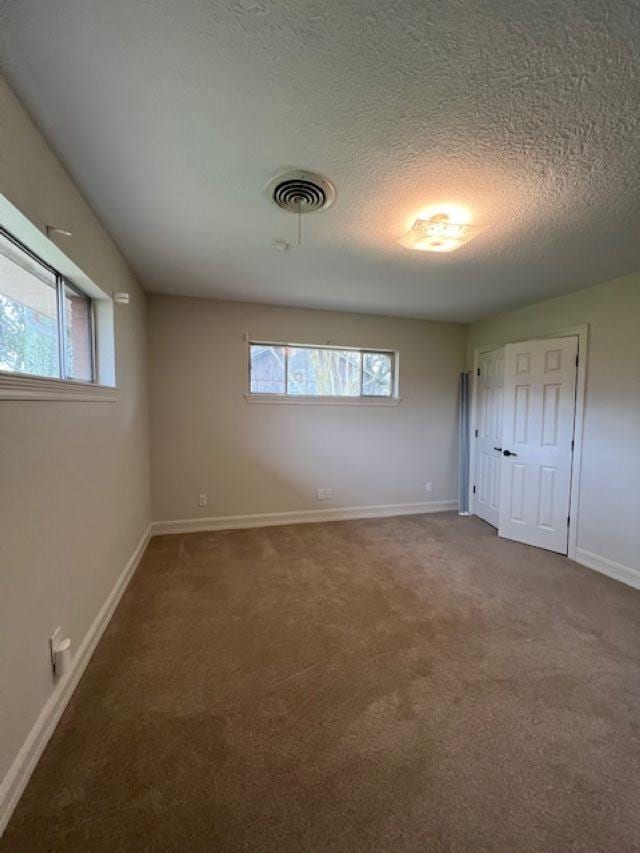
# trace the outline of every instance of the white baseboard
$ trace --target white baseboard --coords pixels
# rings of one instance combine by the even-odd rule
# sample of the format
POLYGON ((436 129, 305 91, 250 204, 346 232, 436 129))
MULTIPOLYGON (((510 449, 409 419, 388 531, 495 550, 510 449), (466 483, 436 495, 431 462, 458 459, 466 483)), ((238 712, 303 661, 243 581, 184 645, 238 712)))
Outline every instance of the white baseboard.
POLYGON ((173 534, 239 529, 292 524, 371 518, 430 513, 454 510, 458 508, 458 500, 446 500, 414 503, 406 503, 298 511, 245 515, 221 516, 197 519, 185 519, 169 521, 152 522, 152 535, 173 534))
POLYGON ((26 786, 33 771, 47 744, 87 665, 96 646, 109 622, 116 607, 143 554, 151 534, 151 524, 145 532, 74 655, 69 672, 57 682, 50 696, 0 786, 0 834, 1 836, 26 786))
POLYGON ((640 589, 640 571, 611 560, 581 548, 577 548, 576 552, 575 561, 589 568, 602 573, 635 588, 640 589))

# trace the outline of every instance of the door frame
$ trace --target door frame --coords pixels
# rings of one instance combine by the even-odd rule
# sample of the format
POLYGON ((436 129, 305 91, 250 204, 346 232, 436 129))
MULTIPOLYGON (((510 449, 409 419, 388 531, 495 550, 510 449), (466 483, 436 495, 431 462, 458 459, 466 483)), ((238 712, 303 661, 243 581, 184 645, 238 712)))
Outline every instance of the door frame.
POLYGON ((474 348, 471 411, 472 416, 469 423, 469 486, 468 503, 470 514, 475 515, 475 495, 473 491, 475 484, 476 456, 475 432, 477 428, 478 414, 478 370, 480 354, 497 349, 508 344, 523 342, 529 340, 542 340, 550 338, 578 337, 578 360, 576 382, 576 400, 573 439, 574 443, 571 474, 570 507, 567 558, 576 560, 577 543, 579 523, 580 489, 582 462, 583 434, 589 330, 589 323, 543 333, 480 346, 474 348))

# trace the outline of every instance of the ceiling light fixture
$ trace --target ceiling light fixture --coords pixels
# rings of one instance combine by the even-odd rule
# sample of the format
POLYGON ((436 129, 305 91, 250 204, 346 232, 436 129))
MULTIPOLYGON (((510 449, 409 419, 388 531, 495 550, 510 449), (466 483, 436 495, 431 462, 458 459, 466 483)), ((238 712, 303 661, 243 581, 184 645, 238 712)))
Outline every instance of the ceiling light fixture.
POLYGON ((448 252, 455 250, 475 236, 473 225, 461 220, 468 217, 457 217, 448 213, 440 212, 427 217, 418 217, 409 230, 398 242, 404 247, 419 251, 448 252))

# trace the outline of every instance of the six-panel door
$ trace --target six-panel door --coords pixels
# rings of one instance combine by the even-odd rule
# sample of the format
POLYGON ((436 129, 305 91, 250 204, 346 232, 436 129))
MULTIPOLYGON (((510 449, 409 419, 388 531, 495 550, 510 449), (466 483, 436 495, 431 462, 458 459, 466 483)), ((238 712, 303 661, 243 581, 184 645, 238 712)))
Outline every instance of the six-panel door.
POLYGON ((577 337, 564 337, 506 345, 502 429, 502 449, 498 531, 501 536, 562 553, 567 553, 575 405, 577 337))

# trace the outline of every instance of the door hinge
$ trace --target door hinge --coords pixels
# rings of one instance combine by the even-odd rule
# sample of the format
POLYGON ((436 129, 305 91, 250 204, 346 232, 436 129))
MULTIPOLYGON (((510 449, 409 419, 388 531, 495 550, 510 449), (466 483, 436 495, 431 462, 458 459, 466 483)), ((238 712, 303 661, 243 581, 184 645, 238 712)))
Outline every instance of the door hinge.
POLYGON ((477 369, 477 376, 479 377, 481 375, 481 371, 479 367, 477 369))
POLYGON ((579 356, 577 353, 575 360, 575 365, 578 366, 579 362, 579 356))
POLYGON ((477 493, 476 492, 476 487, 474 484, 473 489, 473 494, 477 493))
POLYGON ((570 516, 567 516, 567 526, 570 526, 570 516))
POLYGON ((475 432, 475 437, 477 438, 479 434, 479 433, 478 429, 475 429, 474 434, 475 432))
POLYGON ((571 447, 572 451, 574 450, 575 446, 575 440, 572 440, 571 443, 571 447))

